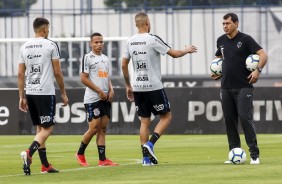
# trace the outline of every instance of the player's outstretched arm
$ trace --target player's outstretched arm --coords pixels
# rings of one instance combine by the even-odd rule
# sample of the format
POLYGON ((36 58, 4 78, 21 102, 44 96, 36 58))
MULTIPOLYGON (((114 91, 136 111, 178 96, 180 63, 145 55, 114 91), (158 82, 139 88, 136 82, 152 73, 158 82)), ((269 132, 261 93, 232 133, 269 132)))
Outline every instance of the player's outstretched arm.
POLYGON ((192 53, 198 52, 196 51, 198 50, 196 46, 192 45, 188 46, 185 46, 185 49, 183 50, 177 50, 171 49, 166 53, 169 55, 174 58, 182 57, 183 56, 189 53, 191 54, 192 53))

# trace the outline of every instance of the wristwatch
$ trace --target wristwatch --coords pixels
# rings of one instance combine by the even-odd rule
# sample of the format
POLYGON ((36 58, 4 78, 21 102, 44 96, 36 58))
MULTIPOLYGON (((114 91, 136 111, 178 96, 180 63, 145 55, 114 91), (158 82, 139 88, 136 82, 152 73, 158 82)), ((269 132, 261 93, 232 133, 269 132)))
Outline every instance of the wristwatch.
POLYGON ((260 73, 261 73, 263 68, 258 67, 256 68, 259 72, 260 73))

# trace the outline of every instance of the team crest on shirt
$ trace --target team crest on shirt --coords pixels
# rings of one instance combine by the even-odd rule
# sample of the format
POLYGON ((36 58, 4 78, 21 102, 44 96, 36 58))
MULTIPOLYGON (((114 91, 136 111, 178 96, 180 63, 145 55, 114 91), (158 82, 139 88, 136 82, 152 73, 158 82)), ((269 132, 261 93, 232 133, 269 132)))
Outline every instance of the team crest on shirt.
POLYGON ((242 46, 242 42, 238 42, 237 45, 238 49, 239 48, 242 46))
POLYGON ((100 114, 100 110, 97 108, 96 107, 93 111, 93 112, 95 116, 99 116, 100 114))

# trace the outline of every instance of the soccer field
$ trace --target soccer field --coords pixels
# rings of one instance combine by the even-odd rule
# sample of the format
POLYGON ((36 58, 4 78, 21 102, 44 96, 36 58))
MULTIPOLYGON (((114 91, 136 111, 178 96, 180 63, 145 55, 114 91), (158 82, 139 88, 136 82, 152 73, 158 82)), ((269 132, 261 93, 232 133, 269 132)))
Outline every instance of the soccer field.
MULTIPOLYGON (((282 184, 282 135, 276 134, 259 134, 258 138, 261 154, 260 159, 262 164, 258 165, 249 165, 250 159, 247 153, 247 162, 242 165, 227 165, 222 163, 227 159, 228 153, 226 135, 164 135, 157 143, 155 147, 155 153, 159 160, 159 164, 151 167, 142 167, 141 162, 141 154, 139 140, 139 136, 135 135, 107 135, 107 157, 120 164, 120 166, 114 167, 97 167, 97 151, 94 138, 88 147, 86 154, 87 159, 91 166, 89 167, 79 167, 74 156, 81 140, 81 136, 51 136, 47 143, 47 147, 49 162, 61 172, 57 174, 40 174, 40 163, 37 152, 34 155, 30 176, 25 176, 22 171, 22 162, 19 155, 21 151, 26 149, 32 141, 33 136, 0 136, 0 183, 6 184, 11 183, 66 183, 70 184, 74 183, 81 184, 90 183, 103 184, 107 183, 128 184, 134 183, 171 184, 189 183, 206 184, 233 184, 237 183, 260 184, 282 184)), ((248 152, 243 135, 241 135, 242 141, 242 148, 248 152)))

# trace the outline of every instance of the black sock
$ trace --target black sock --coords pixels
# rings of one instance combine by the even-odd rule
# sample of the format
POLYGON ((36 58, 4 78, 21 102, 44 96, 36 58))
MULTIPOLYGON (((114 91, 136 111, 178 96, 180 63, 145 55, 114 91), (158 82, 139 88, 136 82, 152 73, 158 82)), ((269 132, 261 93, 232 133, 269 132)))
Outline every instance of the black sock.
POLYGON ((141 145, 141 148, 143 157, 148 157, 148 154, 147 153, 143 151, 143 145, 141 145))
POLYGON ((46 148, 40 148, 39 150, 38 148, 38 153, 41 161, 41 165, 42 163, 47 169, 49 167, 49 163, 47 159, 46 148))
POLYGON ((98 148, 99 160, 104 161, 106 159, 105 152, 105 146, 103 145, 98 145, 97 148, 98 148))
POLYGON ((33 154, 37 151, 40 146, 40 145, 37 141, 33 141, 29 148, 29 155, 31 158, 33 154))
POLYGON ((79 149, 77 153, 79 155, 84 155, 86 147, 88 146, 88 144, 84 144, 81 140, 81 143, 79 149))
POLYGON ((153 144, 157 143, 156 142, 160 137, 160 135, 158 133, 154 132, 151 137, 150 140, 151 143, 153 144))

